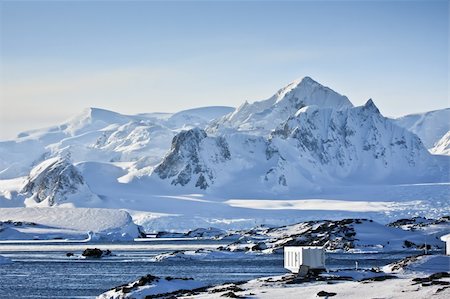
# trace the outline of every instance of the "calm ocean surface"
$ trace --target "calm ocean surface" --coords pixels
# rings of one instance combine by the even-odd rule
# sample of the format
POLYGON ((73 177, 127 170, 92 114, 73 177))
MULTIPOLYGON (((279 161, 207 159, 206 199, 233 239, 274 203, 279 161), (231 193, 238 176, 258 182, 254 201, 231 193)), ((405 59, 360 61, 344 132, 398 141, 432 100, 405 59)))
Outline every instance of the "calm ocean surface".
MULTIPOLYGON (((0 245, 0 254, 12 259, 14 263, 6 265, 0 265, 0 298, 92 298, 113 287, 133 281, 146 274, 162 276, 189 277, 212 284, 246 280, 261 277, 288 273, 283 267, 283 258, 282 254, 256 256, 252 255, 247 259, 166 261, 158 262, 152 261, 152 257, 160 253, 178 250, 206 248, 214 248, 224 244, 223 241, 195 240, 171 241, 161 240, 161 241, 113 244, 78 244, 0 245), (79 254, 87 247, 92 248, 110 249, 115 256, 97 260, 87 259, 77 259, 66 257, 67 251, 79 254)), ((371 254, 327 254, 327 265, 330 269, 354 267, 356 259, 360 268, 384 265, 411 254, 403 253, 371 254)))

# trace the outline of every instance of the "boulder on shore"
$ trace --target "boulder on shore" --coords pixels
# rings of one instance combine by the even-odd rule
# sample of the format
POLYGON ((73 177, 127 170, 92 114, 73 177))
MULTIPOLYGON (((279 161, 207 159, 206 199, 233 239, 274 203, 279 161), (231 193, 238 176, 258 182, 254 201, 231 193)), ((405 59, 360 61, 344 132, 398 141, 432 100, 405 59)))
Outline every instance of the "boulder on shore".
POLYGON ((110 250, 103 251, 103 250, 96 248, 88 248, 83 251, 82 256, 90 258, 100 258, 105 256, 109 256, 112 254, 110 250))

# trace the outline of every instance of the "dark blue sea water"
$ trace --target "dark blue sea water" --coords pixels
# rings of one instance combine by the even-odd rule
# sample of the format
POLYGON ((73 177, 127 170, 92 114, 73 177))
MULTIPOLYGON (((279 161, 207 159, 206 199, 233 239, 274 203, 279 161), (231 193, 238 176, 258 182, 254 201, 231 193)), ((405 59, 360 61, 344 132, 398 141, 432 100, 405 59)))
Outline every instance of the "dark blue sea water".
MULTIPOLYGON (((162 241, 144 243, 110 244, 18 245, 0 245, 0 254, 10 258, 15 262, 7 265, 0 265, 0 298, 92 298, 113 287, 135 280, 144 275, 149 274, 161 276, 189 277, 212 284, 236 281, 249 280, 255 278, 283 274, 287 272, 283 267, 283 258, 282 254, 256 256, 252 255, 247 259, 234 259, 199 261, 195 260, 154 262, 151 258, 160 253, 177 250, 203 248, 207 247, 211 248, 224 244, 218 241, 206 241, 162 241), (81 259, 66 257, 66 252, 73 252, 79 254, 88 247, 110 248, 115 255, 109 258, 94 260, 81 259)), ((404 253, 374 254, 327 254, 327 265, 330 269, 343 268, 353 268, 357 259, 360 268, 384 265, 411 254, 404 253)))

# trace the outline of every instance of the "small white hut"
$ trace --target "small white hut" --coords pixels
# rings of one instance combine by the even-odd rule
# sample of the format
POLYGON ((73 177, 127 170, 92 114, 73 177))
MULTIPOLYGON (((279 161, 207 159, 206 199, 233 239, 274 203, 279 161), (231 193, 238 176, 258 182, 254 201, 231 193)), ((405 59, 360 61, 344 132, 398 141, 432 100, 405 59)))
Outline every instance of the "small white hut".
POLYGON ((449 234, 442 236, 440 239, 446 243, 446 255, 450 255, 450 234, 449 234))
POLYGON ((284 267, 290 271, 297 274, 306 274, 305 271, 307 272, 311 269, 325 269, 325 253, 323 247, 313 246, 285 246, 284 249, 284 267))

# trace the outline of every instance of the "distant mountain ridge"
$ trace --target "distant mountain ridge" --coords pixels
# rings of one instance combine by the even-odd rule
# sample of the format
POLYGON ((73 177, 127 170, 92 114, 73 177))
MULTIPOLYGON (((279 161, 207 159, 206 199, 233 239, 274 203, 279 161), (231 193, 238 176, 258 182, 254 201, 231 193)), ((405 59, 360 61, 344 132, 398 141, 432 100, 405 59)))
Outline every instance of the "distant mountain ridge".
POLYGON ((426 148, 430 149, 434 147, 437 142, 446 134, 450 131, 450 108, 446 108, 444 109, 431 111, 423 113, 413 114, 408 115, 395 119, 395 123, 400 126, 405 128, 419 136, 426 147, 426 148))
MULTIPOLYGON (((209 194, 222 197, 240 196, 295 195, 304 192, 319 192, 323 186, 334 186, 411 183, 448 182, 448 158, 431 155, 422 141, 414 132, 429 132, 433 126, 445 129, 444 118, 449 109, 434 112, 428 115, 394 120, 382 116, 372 99, 362 106, 354 107, 348 98, 307 77, 283 87, 267 100, 243 104, 237 109, 221 106, 190 109, 173 114, 157 113, 126 115, 98 108, 88 108, 64 124, 43 130, 35 130, 22 133, 14 140, 0 142, 0 181, 24 179, 24 184, 15 191, 23 197, 28 205, 55 205, 79 201, 81 197, 93 202, 101 202, 110 184, 119 190, 117 198, 108 199, 110 204, 120 207, 121 200, 145 185, 145 193, 138 196, 168 192, 209 194), (88 170, 97 173, 94 178, 88 170)), ((448 137, 438 144, 441 153, 447 153, 448 137)), ((6 189, 5 194, 16 194, 6 189)))

